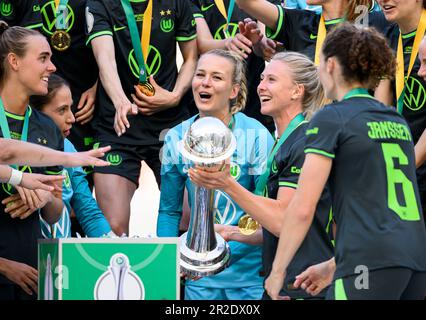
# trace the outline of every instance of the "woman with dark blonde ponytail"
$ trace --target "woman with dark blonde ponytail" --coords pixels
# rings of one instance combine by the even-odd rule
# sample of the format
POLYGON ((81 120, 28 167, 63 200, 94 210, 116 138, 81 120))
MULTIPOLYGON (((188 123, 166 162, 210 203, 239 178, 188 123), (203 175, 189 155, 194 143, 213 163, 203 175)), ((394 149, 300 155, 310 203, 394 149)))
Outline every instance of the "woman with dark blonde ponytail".
MULTIPOLYGON (((182 206, 184 190, 188 191, 190 208, 196 204, 193 196, 194 186, 188 176, 189 163, 183 161, 177 149, 177 142, 181 140, 191 124, 199 118, 210 116, 218 118, 232 130, 237 142, 237 148, 231 158, 231 168, 227 169, 228 173, 232 170, 233 178, 250 191, 254 190, 273 142, 272 137, 267 129, 258 121, 245 115, 241 112, 245 106, 247 95, 244 60, 238 55, 230 51, 215 49, 200 56, 192 83, 192 90, 199 114, 173 128, 167 133, 163 150, 161 196, 157 227, 157 232, 160 237, 178 237, 178 228, 182 215, 182 206)), ((185 281, 185 300, 258 300, 263 296, 263 278, 260 274, 261 270, 261 247, 257 245, 262 236, 260 231, 251 236, 240 234, 237 226, 240 219, 245 213, 228 195, 218 189, 214 194, 215 211, 215 229, 229 244, 231 251, 231 259, 230 266, 218 274, 202 278, 197 281, 185 281)))

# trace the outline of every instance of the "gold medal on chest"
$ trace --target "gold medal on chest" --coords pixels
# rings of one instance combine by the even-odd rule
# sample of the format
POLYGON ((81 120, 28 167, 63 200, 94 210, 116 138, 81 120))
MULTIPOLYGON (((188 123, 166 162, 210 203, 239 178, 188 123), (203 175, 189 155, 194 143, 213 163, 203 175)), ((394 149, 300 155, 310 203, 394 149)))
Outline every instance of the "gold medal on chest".
POLYGON ((64 51, 68 49, 71 45, 71 36, 64 30, 56 30, 53 34, 51 38, 51 44, 54 49, 58 51, 64 51))

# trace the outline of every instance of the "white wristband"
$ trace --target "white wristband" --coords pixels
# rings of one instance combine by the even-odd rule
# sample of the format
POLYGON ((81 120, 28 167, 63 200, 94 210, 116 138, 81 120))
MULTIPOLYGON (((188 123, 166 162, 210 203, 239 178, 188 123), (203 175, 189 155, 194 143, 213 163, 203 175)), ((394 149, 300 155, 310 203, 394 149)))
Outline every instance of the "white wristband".
POLYGON ((8 183, 14 186, 18 186, 22 181, 23 176, 23 172, 20 171, 15 169, 12 169, 10 178, 9 179, 8 183))

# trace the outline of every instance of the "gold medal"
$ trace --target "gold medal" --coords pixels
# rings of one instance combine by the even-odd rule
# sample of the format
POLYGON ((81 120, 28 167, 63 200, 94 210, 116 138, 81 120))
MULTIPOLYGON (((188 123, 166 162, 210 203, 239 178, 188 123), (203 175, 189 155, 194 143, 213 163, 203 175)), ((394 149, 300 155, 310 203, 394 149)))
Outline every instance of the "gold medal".
POLYGON ((53 34, 51 38, 51 44, 53 48, 59 51, 64 51, 68 49, 71 45, 71 36, 64 30, 56 30, 53 34))
POLYGON ((147 81, 145 82, 140 82, 138 85, 138 87, 144 95, 149 96, 154 96, 155 94, 155 90, 153 86, 147 81))
POLYGON ((245 235, 251 235, 255 233, 259 227, 259 223, 250 216, 251 215, 246 214, 240 218, 238 224, 239 232, 245 235))

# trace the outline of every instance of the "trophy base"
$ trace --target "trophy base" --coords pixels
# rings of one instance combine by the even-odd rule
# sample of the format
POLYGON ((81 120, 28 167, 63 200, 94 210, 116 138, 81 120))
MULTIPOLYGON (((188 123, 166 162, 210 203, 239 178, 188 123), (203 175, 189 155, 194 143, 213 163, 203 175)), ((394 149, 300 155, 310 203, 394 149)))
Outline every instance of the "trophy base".
POLYGON ((181 272, 185 273, 189 278, 209 276, 219 273, 229 266, 231 254, 228 243, 217 233, 215 233, 217 245, 212 251, 201 253, 195 251, 189 248, 186 243, 188 234, 186 231, 180 238, 180 262, 181 272))

